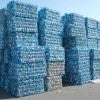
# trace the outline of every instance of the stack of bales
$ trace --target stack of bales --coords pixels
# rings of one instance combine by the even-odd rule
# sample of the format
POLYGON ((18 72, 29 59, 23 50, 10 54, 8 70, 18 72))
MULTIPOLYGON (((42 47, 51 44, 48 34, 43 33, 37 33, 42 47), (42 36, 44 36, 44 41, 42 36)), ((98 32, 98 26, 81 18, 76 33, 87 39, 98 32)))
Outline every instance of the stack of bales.
POLYGON ((5 40, 6 29, 7 31, 6 26, 6 10, 5 9, 1 9, 0 12, 0 87, 4 87, 6 74, 6 66, 4 64, 4 55, 5 43, 4 38, 5 40))
MULTIPOLYGON (((95 38, 95 39, 97 42, 97 43, 96 47, 92 48, 90 48, 90 70, 91 78, 92 80, 100 78, 100 43, 99 45, 100 41, 99 43, 100 39, 100 35, 99 37, 100 29, 100 24, 98 21, 97 24, 95 20, 95 23, 95 25, 94 23, 96 33, 94 34, 95 38)), ((94 22, 93 20, 90 24, 93 25, 92 23, 94 22)), ((91 33, 92 35, 92 32, 91 33)))
MULTIPOLYGON (((37 26, 37 22, 38 16, 37 7, 32 5, 26 4, 21 3, 12 1, 7 6, 7 19, 8 37, 8 43, 7 48, 9 60, 8 61, 8 71, 6 80, 5 89, 10 92, 14 95, 18 97, 19 96, 23 96, 40 93, 44 92, 44 78, 46 75, 46 67, 45 56, 44 47, 42 47, 38 46, 38 37, 37 26)), ((5 54, 6 56, 6 53, 5 54)))
POLYGON ((64 85, 68 84, 79 85, 83 84, 88 83, 90 79, 89 64, 89 51, 87 47, 86 34, 85 26, 85 22, 84 17, 74 13, 70 13, 72 14, 65 14, 62 18, 62 19, 64 26, 63 44, 63 45, 65 48, 65 75, 63 77, 63 83, 64 85))
POLYGON ((97 49, 97 21, 93 19, 89 18, 85 18, 86 31, 87 39, 87 45, 89 49, 97 49))
POLYGON ((64 48, 62 46, 62 33, 63 27, 61 22, 60 21, 60 16, 58 12, 53 10, 51 10, 47 8, 42 8, 39 12, 38 24, 39 32, 39 43, 41 46, 45 46, 46 61, 47 67, 47 77, 45 79, 45 90, 49 91, 57 89, 62 87, 62 76, 64 73, 64 65, 65 61, 64 48))

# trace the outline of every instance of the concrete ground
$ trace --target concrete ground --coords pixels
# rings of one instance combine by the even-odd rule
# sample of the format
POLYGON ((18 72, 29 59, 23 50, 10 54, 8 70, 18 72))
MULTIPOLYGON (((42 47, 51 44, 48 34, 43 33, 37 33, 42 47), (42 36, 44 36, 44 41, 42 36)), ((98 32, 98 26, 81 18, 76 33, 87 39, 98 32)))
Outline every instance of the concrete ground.
POLYGON ((15 98, 10 94, 5 93, 3 90, 0 90, 0 100, 100 100, 100 84, 94 84, 90 83, 92 84, 88 84, 81 86, 70 86, 64 87, 61 89, 55 91, 49 92, 44 93, 30 96, 23 97, 19 98, 15 98))

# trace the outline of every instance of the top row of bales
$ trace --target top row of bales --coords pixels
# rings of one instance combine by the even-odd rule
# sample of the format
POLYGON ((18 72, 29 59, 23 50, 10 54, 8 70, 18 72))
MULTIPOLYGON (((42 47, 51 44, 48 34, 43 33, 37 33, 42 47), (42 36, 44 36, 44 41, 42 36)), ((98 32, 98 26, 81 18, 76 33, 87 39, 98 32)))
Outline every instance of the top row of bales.
MULTIPOLYGON (((14 2, 10 2, 8 5, 7 10, 9 13, 8 13, 10 21, 11 20, 10 22, 8 21, 7 23, 9 27, 8 30, 11 32, 13 32, 14 30, 19 32, 21 31, 22 32, 26 31, 31 33, 32 32, 38 32, 42 30, 39 30, 40 24, 38 26, 37 28, 37 23, 40 23, 41 22, 41 20, 45 19, 44 23, 43 21, 41 24, 44 25, 45 22, 46 21, 50 22, 51 19, 53 23, 54 19, 56 21, 60 20, 60 15, 58 11, 47 9, 49 8, 42 9, 39 11, 39 15, 37 11, 37 9, 38 11, 37 6, 29 5, 31 4, 18 3, 14 2), (30 22, 28 21, 36 22, 35 24, 33 23, 27 23, 27 21, 30 22), (10 4, 15 3, 13 4, 15 5, 10 7, 9 5, 12 5, 10 4), (15 29, 14 27, 17 27, 16 30, 15 29), (27 5, 25 8, 24 5, 27 5), (11 16, 14 16, 13 19, 11 16), (22 19, 18 18, 21 17, 22 17, 22 19), (36 19, 38 18, 38 20, 34 20, 36 19), (25 20, 23 23, 24 18, 25 20), (55 13, 55 15, 52 14, 55 13), (48 20, 46 20, 46 19, 50 19, 48 20), (16 26, 14 25, 15 23, 16 25, 16 26), (23 26, 24 28, 21 27, 23 26), (8 23, 12 23, 10 24, 8 23), (20 7, 17 7, 18 6, 20 7), (10 15, 9 14, 10 12, 10 15), (50 17, 51 16, 53 17, 50 17)), ((72 34, 70 34, 69 33, 70 31, 74 31, 72 30, 68 30, 69 27, 71 27, 72 23, 73 22, 74 22, 75 27, 81 27, 79 28, 86 30, 86 35, 84 33, 84 36, 83 35, 84 32, 81 34, 82 38, 86 36, 88 36, 87 37, 89 41, 90 40, 94 39, 97 41, 94 43, 98 43, 98 45, 94 45, 99 48, 99 44, 100 38, 99 39, 100 35, 99 37, 100 29, 100 22, 97 21, 93 19, 86 17, 84 21, 84 17, 74 13, 70 13, 72 14, 64 14, 68 16, 65 17, 67 17, 65 21, 63 21, 63 24, 66 23, 67 27, 68 25, 68 28, 64 28, 64 32, 65 30, 67 34, 67 36, 72 34), (77 20, 77 21, 71 21, 73 20, 77 20), (71 23, 67 23, 65 22, 71 22, 71 23), (76 15, 73 17, 71 16, 76 15), (85 23, 85 27, 84 25, 85 23)), ((2 34, 3 31, 2 27, 4 23, 2 19, 2 15, 0 18, 0 23, 2 23, 1 27, 0 25, 1 31, 0 29, 0 34, 1 38, 0 36, 1 41, 0 44, 0 48, 2 48, 5 46, 2 46, 4 37, 2 34)), ((60 24, 62 23, 58 24, 60 28, 59 29, 57 28, 58 31, 61 31, 62 29, 62 24, 60 24)), ((61 37, 62 36, 64 35, 62 31, 62 35, 60 32, 61 37)), ((56 26, 56 25, 54 26, 52 23, 53 27, 57 27, 56 26)), ((41 37, 43 36, 39 36, 39 40, 40 38, 41 37)), ((47 30, 45 29, 46 32, 47 32, 48 29, 47 30)), ((41 42, 39 44, 43 45, 41 43, 41 42)), ((65 24, 64 27, 66 27, 65 24)), ((44 27, 43 25, 44 29, 45 27, 45 25, 44 27)), ((82 32, 84 30, 80 31, 82 32)), ((74 35, 73 33, 72 35, 74 36, 74 35)), ((79 35, 77 34, 75 34, 75 35, 79 35)), ((64 19, 63 17, 62 19, 64 19)), ((49 28, 47 27, 46 27, 47 28, 49 28)))

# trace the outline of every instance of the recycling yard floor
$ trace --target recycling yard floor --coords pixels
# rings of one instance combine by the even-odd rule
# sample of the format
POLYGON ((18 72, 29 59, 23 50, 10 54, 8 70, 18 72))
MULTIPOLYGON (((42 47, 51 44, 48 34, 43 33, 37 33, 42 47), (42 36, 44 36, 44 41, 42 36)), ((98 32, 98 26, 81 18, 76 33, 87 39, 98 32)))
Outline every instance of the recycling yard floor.
POLYGON ((79 86, 70 86, 64 87, 61 89, 50 92, 48 92, 40 94, 29 96, 19 98, 15 98, 12 96, 10 95, 12 94, 8 94, 2 90, 0 90, 0 100, 100 100, 100 83, 98 84, 94 84, 90 83, 85 85, 79 86))

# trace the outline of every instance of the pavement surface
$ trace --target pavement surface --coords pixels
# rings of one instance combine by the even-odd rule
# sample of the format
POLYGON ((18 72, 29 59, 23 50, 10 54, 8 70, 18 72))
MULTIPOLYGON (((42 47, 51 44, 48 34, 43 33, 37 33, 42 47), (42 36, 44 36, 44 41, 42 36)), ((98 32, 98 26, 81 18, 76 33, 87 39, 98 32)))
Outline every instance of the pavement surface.
POLYGON ((5 91, 1 90, 0 91, 0 100, 100 100, 100 84, 94 84, 90 83, 85 85, 79 86, 68 86, 64 87, 61 89, 55 91, 49 92, 44 93, 35 95, 29 96, 18 98, 13 97, 11 94, 7 94, 5 91))

